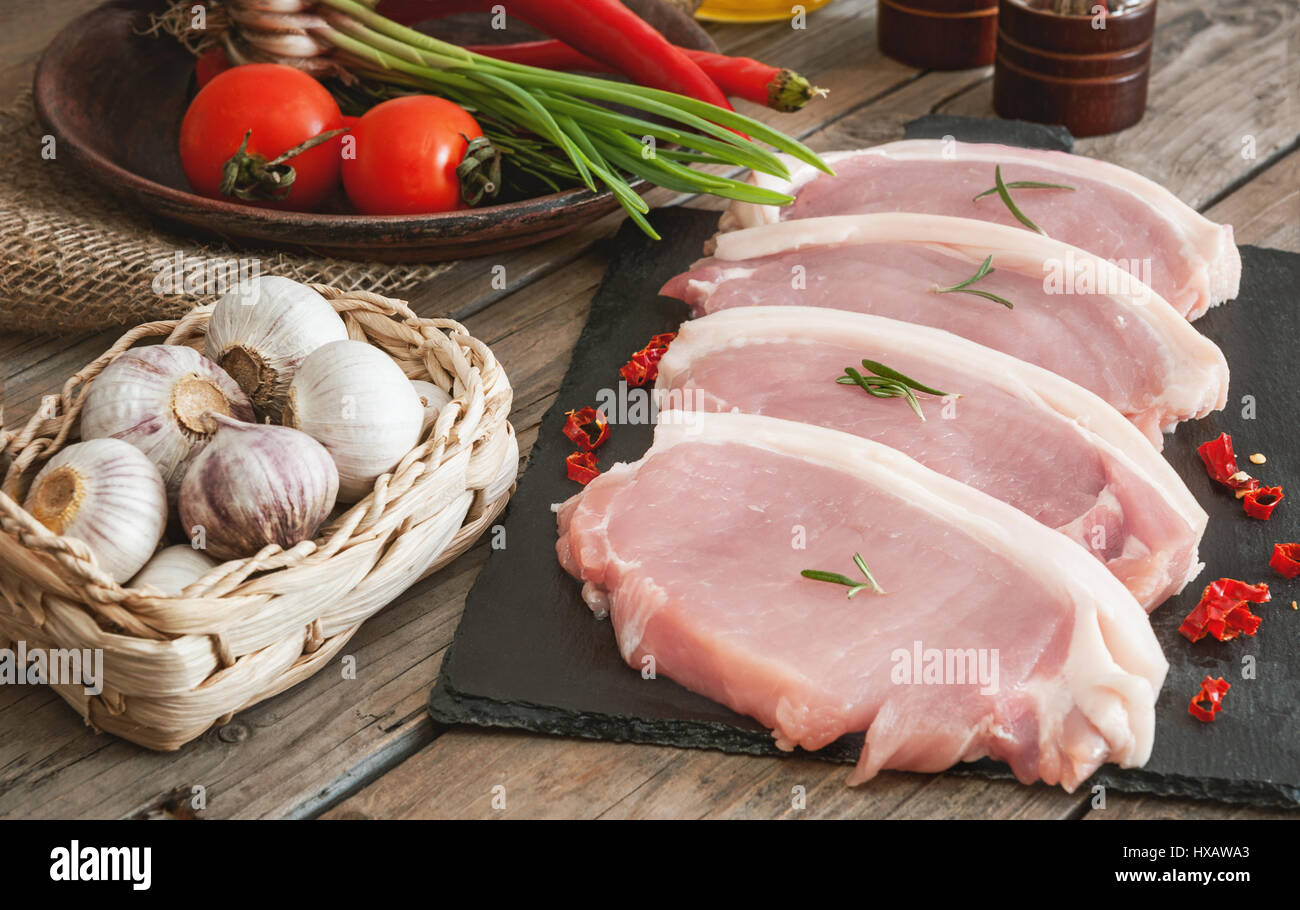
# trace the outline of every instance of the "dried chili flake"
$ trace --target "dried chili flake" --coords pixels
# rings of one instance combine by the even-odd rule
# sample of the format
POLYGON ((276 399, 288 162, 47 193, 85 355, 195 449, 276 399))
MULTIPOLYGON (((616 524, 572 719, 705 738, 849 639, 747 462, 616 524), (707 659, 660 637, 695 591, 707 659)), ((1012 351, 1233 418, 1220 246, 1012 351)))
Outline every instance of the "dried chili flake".
POLYGON ((565 459, 566 471, 568 478, 584 486, 599 475, 596 456, 591 451, 579 451, 571 454, 565 459))
POLYGON ((1222 710, 1222 698, 1231 687, 1222 677, 1215 679, 1207 675, 1201 685, 1201 689, 1191 700, 1188 711, 1201 722, 1213 722, 1217 713, 1222 710))
POLYGON ((1300 543, 1279 543, 1274 545, 1273 551, 1269 562, 1269 566, 1285 578, 1294 578, 1300 575, 1300 543))
POLYGON ((628 362, 618 371, 630 386, 641 386, 656 379, 660 360, 676 336, 676 333, 664 333, 653 336, 646 346, 632 354, 628 362))
POLYGON ((563 433, 569 438, 583 451, 593 451, 604 443, 610 435, 610 427, 603 413, 589 406, 581 409, 568 411, 563 433))
POLYGON ((1269 520, 1274 509, 1284 498, 1283 492, 1280 486, 1272 487, 1257 487, 1246 492, 1243 498, 1243 508, 1248 516, 1263 520, 1269 520))
POLYGON ((1253 637, 1263 619, 1250 611, 1249 604, 1267 602, 1271 596, 1267 584, 1250 585, 1238 580, 1222 578, 1205 587, 1201 600, 1185 619, 1178 631, 1191 641, 1196 642, 1209 635, 1220 641, 1232 640, 1242 633, 1253 637))
POLYGON ((1217 438, 1202 444, 1197 449, 1210 477, 1217 482, 1234 491, 1251 490, 1259 487, 1259 481, 1240 469, 1237 463, 1231 437, 1225 432, 1217 438))

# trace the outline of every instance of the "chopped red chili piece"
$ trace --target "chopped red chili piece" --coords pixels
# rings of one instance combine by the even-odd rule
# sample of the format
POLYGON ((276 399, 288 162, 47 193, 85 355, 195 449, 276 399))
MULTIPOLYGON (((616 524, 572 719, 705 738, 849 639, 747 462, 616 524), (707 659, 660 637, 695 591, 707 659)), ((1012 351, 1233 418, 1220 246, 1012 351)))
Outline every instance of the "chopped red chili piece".
POLYGON ((590 451, 581 451, 573 453, 566 458, 566 471, 568 478, 584 486, 599 475, 596 456, 590 451))
POLYGON ((1259 481, 1249 475, 1238 467, 1231 437, 1226 433, 1222 432, 1220 436, 1199 446, 1198 451, 1211 478, 1217 482, 1235 491, 1256 489, 1259 485, 1259 481))
POLYGON ((583 451, 592 451, 604 443, 610 435, 610 427, 603 413, 589 406, 579 410, 567 412, 567 420, 562 432, 569 438, 583 451))
POLYGON ((1247 604, 1267 602, 1271 596, 1267 584, 1250 585, 1234 579, 1222 578, 1205 587, 1201 600, 1185 619, 1178 631, 1192 642, 1198 642, 1208 634, 1220 641, 1232 640, 1240 634, 1254 636, 1263 618, 1252 613, 1247 604))
POLYGON ((1285 578, 1294 578, 1300 575, 1300 543, 1279 543, 1275 545, 1268 565, 1285 578))
POLYGON ((676 333, 664 333, 653 336, 644 348, 632 354, 630 359, 619 371, 630 386, 641 386, 657 378, 659 362, 671 343, 676 338, 676 333))
POLYGON ((1217 713, 1222 710, 1222 699, 1224 695, 1232 686, 1222 678, 1214 679, 1207 675, 1201 685, 1201 689, 1191 700, 1188 711, 1201 722, 1213 722, 1217 713), (1202 706, 1202 702, 1206 703, 1207 707, 1202 706))
POLYGON ((1248 516, 1263 520, 1269 520, 1274 509, 1284 498, 1283 492, 1280 486, 1260 487, 1252 489, 1245 493, 1243 500, 1243 508, 1248 516))

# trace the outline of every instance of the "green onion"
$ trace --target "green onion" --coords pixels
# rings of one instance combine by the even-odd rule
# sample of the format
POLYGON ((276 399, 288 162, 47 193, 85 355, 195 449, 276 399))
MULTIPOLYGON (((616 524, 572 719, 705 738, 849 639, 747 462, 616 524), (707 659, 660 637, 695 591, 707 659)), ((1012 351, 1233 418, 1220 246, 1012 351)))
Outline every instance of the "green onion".
MULTIPOLYGON (((341 62, 355 74, 378 82, 437 93, 469 109, 493 126, 489 139, 500 143, 505 160, 543 178, 549 184, 576 179, 591 189, 608 188, 634 221, 653 237, 653 231, 643 216, 649 208, 623 175, 627 174, 679 192, 702 193, 762 205, 784 205, 793 201, 791 196, 687 167, 693 163, 739 167, 787 178, 788 168, 764 143, 824 172, 834 173, 808 146, 752 118, 693 98, 657 89, 577 74, 563 74, 482 56, 388 20, 357 0, 319 0, 325 24, 306 29, 312 37, 342 52, 341 62), (520 130, 532 133, 556 148, 564 157, 547 156, 545 147, 519 137, 520 130), (645 156, 641 140, 644 135, 673 146, 645 156), (653 122, 645 117, 660 117, 668 123, 653 122)), ((242 36, 256 47, 256 32, 242 36)))

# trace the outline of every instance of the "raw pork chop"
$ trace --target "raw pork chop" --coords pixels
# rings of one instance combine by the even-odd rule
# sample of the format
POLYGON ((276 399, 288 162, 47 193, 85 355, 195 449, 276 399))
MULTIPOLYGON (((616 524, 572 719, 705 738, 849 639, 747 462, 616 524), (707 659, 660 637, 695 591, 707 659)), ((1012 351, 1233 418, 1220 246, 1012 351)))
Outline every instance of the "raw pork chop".
POLYGON ((1140 275, 1180 313, 1194 320, 1211 306, 1237 296, 1241 265, 1231 226, 1210 222, 1159 185, 1125 168, 1082 156, 998 145, 911 139, 867 149, 830 153, 821 157, 838 172, 834 178, 793 159, 786 160, 792 174, 789 181, 763 174, 750 180, 796 197, 785 209, 734 202, 719 226, 724 231, 793 219, 838 214, 902 211, 960 216, 1021 226, 995 193, 975 201, 973 197, 995 185, 995 168, 1000 165, 1004 182, 1034 181, 1074 186, 1074 191, 1054 189, 1010 189, 1011 197, 1029 218, 1048 235, 1110 260, 1134 264, 1132 271, 1142 274, 1149 260, 1150 276, 1140 275))
POLYGON ((660 293, 685 300, 697 315, 737 306, 776 305, 818 306, 865 312, 940 328, 1054 371, 1092 391, 1126 415, 1159 447, 1161 429, 1169 431, 1179 421, 1203 416, 1225 404, 1229 370, 1221 352, 1145 286, 1096 257, 1032 232, 966 219, 903 213, 816 218, 759 227, 719 236, 716 253, 670 281, 660 293), (971 278, 988 255, 995 270, 971 287, 1007 298, 1015 308, 963 293, 935 293, 971 278))
POLYGON ((928 467, 983 490, 1075 540, 1099 558, 1149 611, 1179 590, 1201 570, 1196 552, 1208 518, 1176 473, 1129 422, 1094 394, 1045 370, 942 331, 888 319, 842 311, 793 307, 754 307, 723 311, 685 324, 660 363, 656 395, 674 408, 752 413, 805 422, 853 433, 896 448, 928 467), (856 386, 835 383, 849 365, 860 370, 863 358, 879 362, 924 384, 960 397, 939 401, 922 396, 923 422, 902 399, 875 399, 856 386))
POLYGON ((1146 762, 1152 745, 1155 698, 1168 667, 1144 612, 1124 587, 1082 548, 997 499, 931 470, 890 448, 845 433, 753 415, 668 413, 656 430, 655 443, 639 462, 615 465, 561 507, 558 555, 594 609, 608 610, 622 657, 638 669, 651 657, 657 672, 764 723, 782 748, 819 749, 848 733, 867 731, 865 744, 850 783, 869 781, 881 768, 933 772, 985 756, 1006 762, 1024 783, 1039 779, 1072 790, 1105 761, 1132 767, 1146 762), (861 592, 849 600, 846 587, 801 577, 805 568, 857 574, 851 557, 860 552, 887 594, 861 592))

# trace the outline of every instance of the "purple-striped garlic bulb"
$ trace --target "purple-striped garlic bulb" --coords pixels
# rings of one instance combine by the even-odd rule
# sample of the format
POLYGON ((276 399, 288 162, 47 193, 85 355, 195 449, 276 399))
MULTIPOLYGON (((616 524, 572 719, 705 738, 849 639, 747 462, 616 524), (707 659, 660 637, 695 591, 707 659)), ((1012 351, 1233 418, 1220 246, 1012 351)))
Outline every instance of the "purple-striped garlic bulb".
POLYGON ((287 549, 314 536, 334 506, 339 487, 339 475, 329 452, 307 434, 287 427, 241 422, 218 416, 216 437, 192 462, 180 486, 179 511, 184 530, 197 546, 220 560, 250 557, 270 543, 287 549))
POLYGON ((214 363, 187 346, 156 344, 128 350, 109 364, 93 382, 87 394, 81 416, 82 439, 117 438, 138 448, 156 465, 173 501, 189 463, 213 437, 217 426, 207 415, 214 414, 250 421, 256 418, 250 401, 233 379, 214 363))

